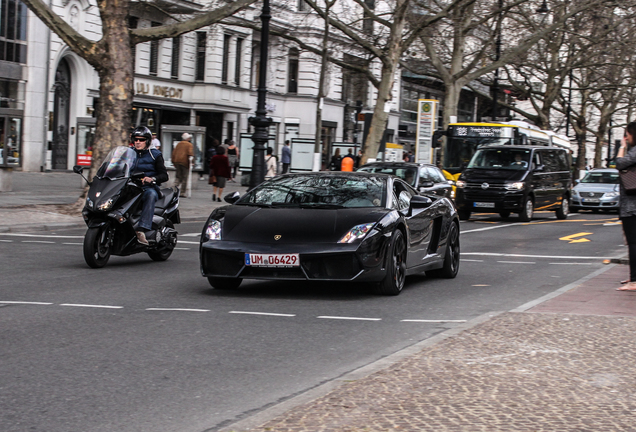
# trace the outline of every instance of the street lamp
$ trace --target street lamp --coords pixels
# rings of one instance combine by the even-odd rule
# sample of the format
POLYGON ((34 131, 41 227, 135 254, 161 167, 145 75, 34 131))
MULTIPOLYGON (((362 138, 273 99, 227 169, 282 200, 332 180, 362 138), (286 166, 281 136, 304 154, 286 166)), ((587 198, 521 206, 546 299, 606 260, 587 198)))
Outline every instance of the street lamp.
POLYGON ((250 177, 249 190, 253 189, 263 181, 265 176, 265 153, 268 141, 269 131, 269 127, 272 122, 272 118, 266 117, 267 111, 265 106, 267 89, 266 87, 268 55, 269 23, 271 17, 270 12, 269 0, 263 0, 261 19, 262 25, 261 32, 259 83, 257 91, 257 104, 256 115, 249 118, 249 123, 255 128, 252 137, 254 144, 252 166, 252 171, 250 177))

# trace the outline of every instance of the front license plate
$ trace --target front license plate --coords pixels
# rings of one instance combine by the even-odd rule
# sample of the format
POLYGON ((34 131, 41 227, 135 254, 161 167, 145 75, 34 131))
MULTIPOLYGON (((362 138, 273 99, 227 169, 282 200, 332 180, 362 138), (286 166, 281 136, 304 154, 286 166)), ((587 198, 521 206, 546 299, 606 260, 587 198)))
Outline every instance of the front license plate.
POLYGON ((599 203, 600 201, 600 199, 590 198, 584 198, 582 201, 585 203, 599 203))
POLYGON ((245 253, 245 266, 268 267, 297 267, 300 265, 299 258, 299 254, 253 254, 245 253))
POLYGON ((479 208, 495 208, 495 203, 491 202, 475 202, 474 205, 474 207, 479 208))

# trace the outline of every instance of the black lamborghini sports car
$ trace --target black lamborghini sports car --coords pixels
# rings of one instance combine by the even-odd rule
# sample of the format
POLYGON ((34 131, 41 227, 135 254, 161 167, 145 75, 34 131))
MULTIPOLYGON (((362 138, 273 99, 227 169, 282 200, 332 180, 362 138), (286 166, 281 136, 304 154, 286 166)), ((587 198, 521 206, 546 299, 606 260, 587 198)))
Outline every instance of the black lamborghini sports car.
POLYGON ((459 221, 454 205, 448 198, 421 195, 403 180, 392 175, 358 172, 316 172, 282 175, 266 181, 241 197, 238 192, 226 196, 224 201, 233 204, 217 208, 210 215, 203 229, 200 248, 201 271, 213 287, 219 289, 235 289, 243 279, 346 281, 371 283, 378 294, 397 295, 403 289, 406 276, 424 272, 429 276, 456 277, 460 260, 459 221))

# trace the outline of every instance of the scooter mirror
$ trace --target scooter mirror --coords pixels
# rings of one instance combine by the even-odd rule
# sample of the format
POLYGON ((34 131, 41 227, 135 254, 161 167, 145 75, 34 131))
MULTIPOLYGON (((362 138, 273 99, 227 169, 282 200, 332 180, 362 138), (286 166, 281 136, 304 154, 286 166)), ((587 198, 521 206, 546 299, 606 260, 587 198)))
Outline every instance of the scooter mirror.
POLYGON ((83 166, 77 165, 76 164, 73 168, 73 172, 77 174, 82 174, 83 172, 83 166))

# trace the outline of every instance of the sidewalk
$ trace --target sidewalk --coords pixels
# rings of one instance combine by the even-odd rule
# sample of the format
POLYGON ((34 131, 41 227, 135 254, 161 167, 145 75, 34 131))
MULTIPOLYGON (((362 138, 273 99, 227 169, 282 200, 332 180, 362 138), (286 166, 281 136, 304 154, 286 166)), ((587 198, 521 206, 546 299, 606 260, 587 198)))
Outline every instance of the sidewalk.
MULTIPOLYGON (((13 171, 13 192, 0 192, 0 232, 13 232, 55 229, 77 227, 86 227, 81 215, 81 204, 72 214, 68 214, 68 205, 76 203, 82 192, 84 181, 80 176, 71 172, 54 172, 38 173, 13 171)), ((207 183, 207 176, 204 181, 198 180, 198 175, 193 173, 193 181, 191 198, 181 198, 180 203, 180 214, 183 221, 199 221, 203 223, 213 208, 227 204, 211 201, 213 187, 207 183)), ((228 182, 222 195, 237 191, 243 194, 248 188, 240 185, 240 175, 235 182, 228 182)), ((169 181, 168 186, 173 185, 169 181)))
POLYGON ((554 294, 510 312, 488 314, 463 326, 443 333, 385 359, 227 427, 223 431, 327 432, 398 431, 472 432, 549 431, 636 431, 636 369, 632 363, 635 357, 636 292, 621 292, 614 290, 628 275, 628 266, 612 264, 554 294))
MULTIPOLYGON (((430 338, 383 359, 225 427, 222 431, 328 432, 471 431, 497 432, 578 431, 636 431, 636 368, 632 365, 636 354, 636 292, 619 292, 614 289, 629 275, 628 265, 610 264, 576 282, 512 311, 491 313, 430 338)), ((14 192, 0 192, 0 232, 85 226, 81 216, 56 213, 60 206, 76 202, 82 188, 80 177, 72 173, 13 173, 14 192)), ((180 200, 182 219, 203 221, 214 207, 225 204, 211 202, 212 187, 205 181, 194 180, 192 197, 180 200)), ((230 183, 224 193, 246 190, 237 183, 230 183)))

